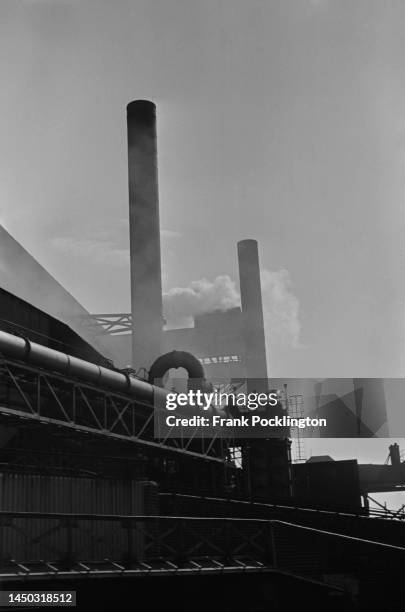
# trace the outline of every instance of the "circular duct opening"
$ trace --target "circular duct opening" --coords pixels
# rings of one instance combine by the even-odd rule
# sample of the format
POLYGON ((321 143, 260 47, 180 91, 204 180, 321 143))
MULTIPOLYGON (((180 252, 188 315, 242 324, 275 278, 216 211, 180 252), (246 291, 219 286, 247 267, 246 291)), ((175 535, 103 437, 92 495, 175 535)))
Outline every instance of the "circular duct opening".
POLYGON ((162 380, 167 372, 171 369, 183 368, 187 371, 189 379, 197 379, 203 381, 205 378, 204 370, 199 360, 195 356, 188 352, 182 351, 172 351, 157 358, 150 368, 149 375, 149 383, 162 386, 162 380))

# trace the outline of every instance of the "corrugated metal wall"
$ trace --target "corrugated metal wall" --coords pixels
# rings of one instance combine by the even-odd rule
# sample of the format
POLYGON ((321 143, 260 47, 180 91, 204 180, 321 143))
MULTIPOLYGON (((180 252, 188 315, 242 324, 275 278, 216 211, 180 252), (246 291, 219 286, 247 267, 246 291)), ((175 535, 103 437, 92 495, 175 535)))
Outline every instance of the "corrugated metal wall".
MULTIPOLYGON (((149 481, 111 480, 26 474, 0 473, 0 511, 111 515, 132 515, 157 514, 158 497, 156 484, 149 481)), ((145 537, 140 522, 138 531, 132 533, 123 527, 120 521, 77 519, 70 530, 63 519, 27 517, 2 520, 0 526, 0 564, 2 565, 12 559, 29 561, 37 559, 59 560, 69 556, 69 551, 75 551, 75 557, 95 561, 101 561, 107 557, 118 560, 123 560, 128 550, 128 536, 132 539, 131 549, 138 560, 143 558, 145 537)))
POLYGON ((0 510, 7 511, 82 513, 95 514, 120 514, 127 515, 142 514, 147 511, 144 505, 144 496, 145 484, 152 484, 131 480, 114 480, 28 474, 0 473, 0 510))

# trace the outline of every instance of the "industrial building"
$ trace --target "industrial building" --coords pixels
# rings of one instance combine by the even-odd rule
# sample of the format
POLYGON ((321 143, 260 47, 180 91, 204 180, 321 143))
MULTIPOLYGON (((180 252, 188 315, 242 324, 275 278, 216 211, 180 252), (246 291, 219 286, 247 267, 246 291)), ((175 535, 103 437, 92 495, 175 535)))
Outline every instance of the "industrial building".
MULTIPOLYGON (((197 382, 216 377, 234 384, 242 380, 254 391, 269 390, 258 245, 254 239, 243 239, 237 244, 241 306, 196 317, 192 328, 165 330, 162 297, 158 185, 156 107, 151 101, 137 100, 127 106, 128 149, 131 313, 89 313, 2 228, 0 235, 0 527, 0 575, 5 585, 27 583, 64 585, 69 580, 88 593, 101 576, 110 584, 120 580, 130 594, 134 578, 138 580, 138 592, 177 576, 193 584, 220 575, 234 592, 230 608, 237 611, 246 601, 238 588, 270 589, 262 603, 273 604, 286 589, 292 591, 291 600, 304 601, 314 609, 365 609, 370 601, 382 601, 382 592, 391 591, 391 610, 403 609, 398 580, 404 556, 403 525, 397 516, 372 516, 365 500, 371 491, 405 488, 405 469, 397 448, 390 449, 390 464, 382 471, 357 465, 357 461, 333 462, 328 458, 292 466, 289 438, 247 440, 154 438, 153 411, 166 392, 160 383, 165 372, 182 364, 197 382)), ((337 400, 330 381, 320 382, 312 397, 315 414, 336 418, 336 431, 370 437, 387 425, 382 382, 351 378, 347 398, 337 400)), ((172 599, 166 602, 167 609, 183 609, 172 599)))

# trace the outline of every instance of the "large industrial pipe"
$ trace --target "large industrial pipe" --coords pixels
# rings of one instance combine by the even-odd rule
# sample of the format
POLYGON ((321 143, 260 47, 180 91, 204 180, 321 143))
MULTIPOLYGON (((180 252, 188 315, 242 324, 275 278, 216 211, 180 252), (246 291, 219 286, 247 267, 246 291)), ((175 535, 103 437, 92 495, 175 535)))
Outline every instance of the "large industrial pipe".
POLYGON ((249 387, 257 391, 267 390, 267 367, 264 326, 258 248, 257 240, 248 239, 238 242, 238 256, 241 300, 244 342, 245 346, 245 360, 246 376, 250 381, 249 387))
POLYGON ((165 390, 138 379, 126 375, 120 372, 100 366, 30 341, 26 338, 18 337, 0 330, 0 354, 7 359, 21 361, 37 367, 94 385, 131 396, 141 402, 145 402, 153 406, 164 400, 166 394, 165 390))
POLYGON ((159 357, 153 364, 149 372, 149 382, 152 384, 160 384, 155 381, 161 381, 166 373, 171 369, 183 368, 186 369, 190 379, 196 379, 202 382, 205 381, 205 375, 203 367, 198 359, 190 353, 185 351, 178 351, 174 350, 159 357))
POLYGON ((131 306, 133 331, 132 336, 132 364, 134 368, 144 367, 149 369, 154 360, 161 354, 162 326, 163 322, 162 309, 161 265, 160 246, 157 153, 156 122, 156 107, 151 101, 137 100, 127 105, 128 151, 129 204, 130 244, 131 306))
MULTIPOLYGON (((112 370, 58 351, 30 341, 26 338, 19 337, 0 330, 0 355, 10 361, 24 362, 34 367, 65 376, 70 379, 79 380, 91 385, 126 395, 141 403, 148 404, 152 408, 160 408, 160 414, 166 415, 165 407, 168 391, 161 387, 129 376, 118 371, 112 370)), ((155 374, 163 374, 162 366, 177 367, 184 366, 189 368, 189 373, 193 376, 201 376, 201 382, 205 385, 204 371, 198 360, 188 353, 174 352, 163 356, 156 365, 155 374), (167 362, 168 355, 173 358, 173 353, 177 353, 174 362, 167 362)), ((179 413, 187 415, 201 414, 201 410, 195 406, 180 407, 179 413)), ((226 418, 227 413, 219 407, 213 406, 205 413, 208 415, 214 413, 226 418)), ((212 391, 211 387, 207 389, 202 389, 212 391)))

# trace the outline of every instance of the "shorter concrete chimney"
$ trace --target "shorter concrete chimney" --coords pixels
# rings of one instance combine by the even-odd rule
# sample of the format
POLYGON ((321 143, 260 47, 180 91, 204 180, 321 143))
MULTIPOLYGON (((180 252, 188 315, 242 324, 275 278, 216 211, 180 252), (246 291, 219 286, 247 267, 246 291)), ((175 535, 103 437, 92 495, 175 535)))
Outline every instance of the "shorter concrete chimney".
MULTIPOLYGON (((260 274, 257 240, 248 239, 238 242, 238 255, 242 312, 243 332, 245 344, 246 368, 246 377, 250 379, 267 379, 267 367, 264 326, 260 274)), ((256 391, 263 391, 259 387, 256 391)))

